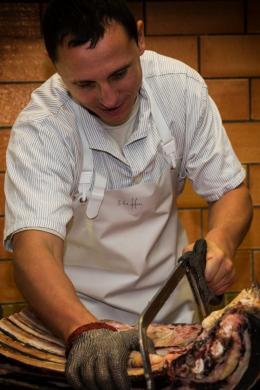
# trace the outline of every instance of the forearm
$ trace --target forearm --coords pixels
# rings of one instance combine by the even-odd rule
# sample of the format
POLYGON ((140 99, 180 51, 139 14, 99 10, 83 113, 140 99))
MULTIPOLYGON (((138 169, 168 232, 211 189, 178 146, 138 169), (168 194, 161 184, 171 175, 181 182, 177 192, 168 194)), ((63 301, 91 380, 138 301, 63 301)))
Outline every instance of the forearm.
POLYGON ((79 326, 95 320, 94 316, 86 310, 76 295, 75 290, 70 280, 64 272, 62 263, 63 247, 62 240, 48 233, 29 231, 16 234, 14 238, 15 272, 16 283, 27 301, 35 312, 51 330, 65 340, 71 332, 79 326))
POLYGON ((209 204, 209 225, 208 232, 206 235, 206 239, 212 241, 220 247, 230 258, 234 255, 235 251, 240 244, 248 230, 252 219, 252 204, 250 195, 244 183, 238 187, 238 188, 227 193, 220 199, 216 202, 209 204))

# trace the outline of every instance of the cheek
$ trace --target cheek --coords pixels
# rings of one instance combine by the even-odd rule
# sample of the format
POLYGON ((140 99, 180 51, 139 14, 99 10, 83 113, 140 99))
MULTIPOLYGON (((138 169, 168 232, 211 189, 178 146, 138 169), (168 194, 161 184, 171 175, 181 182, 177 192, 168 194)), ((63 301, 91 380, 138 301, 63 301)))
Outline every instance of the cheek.
POLYGON ((95 105, 96 99, 97 101, 96 94, 94 93, 87 92, 83 90, 82 91, 78 91, 73 93, 74 98, 83 105, 89 107, 95 105))
POLYGON ((124 91, 128 92, 130 94, 135 93, 140 89, 141 85, 141 78, 138 77, 138 75, 136 75, 126 80, 126 82, 124 84, 124 91))

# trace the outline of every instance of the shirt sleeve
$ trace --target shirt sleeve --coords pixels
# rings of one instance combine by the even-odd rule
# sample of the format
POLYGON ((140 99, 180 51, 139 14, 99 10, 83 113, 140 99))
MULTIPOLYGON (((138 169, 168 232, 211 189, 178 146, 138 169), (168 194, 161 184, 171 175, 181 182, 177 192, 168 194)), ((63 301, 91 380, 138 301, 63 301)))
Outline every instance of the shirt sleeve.
POLYGON ((24 122, 15 124, 12 130, 7 152, 7 168, 5 178, 5 193, 6 199, 5 218, 4 241, 6 250, 12 250, 11 239, 13 234, 18 231, 28 229, 42 230, 52 232, 62 238, 66 236, 66 226, 72 215, 72 200, 73 184, 75 180, 75 176, 73 170, 72 157, 64 141, 54 127, 47 122, 42 121, 40 122, 24 122))
MULTIPOLYGON (((215 103, 208 94, 206 84, 201 88, 200 95, 200 99, 197 100, 198 108, 190 105, 188 110, 187 129, 187 140, 188 146, 186 149, 186 154, 184 160, 184 175, 188 177, 191 181, 195 191, 209 202, 218 200, 223 194, 237 187, 245 179, 245 171, 237 157, 233 149, 229 139, 223 126, 221 117, 215 103), (195 129, 188 128, 195 125, 195 129)), ((191 102, 190 97, 187 101, 191 102)))

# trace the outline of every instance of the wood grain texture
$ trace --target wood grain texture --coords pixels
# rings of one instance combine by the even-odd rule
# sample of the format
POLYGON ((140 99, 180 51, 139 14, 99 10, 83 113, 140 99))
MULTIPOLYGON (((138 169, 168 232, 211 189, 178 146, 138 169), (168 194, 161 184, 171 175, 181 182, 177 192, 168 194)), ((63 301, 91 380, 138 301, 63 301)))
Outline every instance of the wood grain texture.
MULTIPOLYGON (((206 79, 210 94, 218 105, 226 129, 235 150, 248 172, 247 182, 251 191, 254 205, 254 219, 250 230, 243 242, 234 260, 241 276, 232 287, 230 294, 234 294, 248 282, 250 277, 260 278, 260 158, 260 0, 211 0, 137 1, 128 0, 129 5, 136 19, 144 19, 147 49, 155 50, 162 54, 179 59, 199 71, 206 79)), ((2 235, 4 220, 3 174, 6 168, 5 153, 10 133, 10 127, 20 111, 28 102, 32 90, 53 74, 54 69, 46 54, 39 28, 40 18, 46 7, 46 2, 21 2, 5 1, 0 3, 0 219, 0 259, 4 261, 12 259, 12 254, 5 252, 2 245, 2 235)), ((207 213, 206 202, 194 193, 188 181, 183 193, 178 200, 178 205, 181 219, 186 228, 191 242, 207 232, 207 213)), ((16 305, 13 299, 14 290, 9 290, 9 275, 6 271, 6 294, 3 306, 6 314, 20 307, 19 298, 16 305)))
POLYGON ((256 77, 260 76, 260 35, 247 35, 201 36, 201 50, 200 54, 201 68, 201 72, 204 77, 256 77))
POLYGON ((33 3, 28 2, 26 3, 5 2, 1 2, 0 7, 0 37, 27 38, 40 38, 41 34, 40 29, 40 22, 39 18, 40 12, 40 7, 37 2, 33 3))
POLYGON ((254 120, 260 120, 260 78, 258 79, 252 79, 251 89, 252 97, 252 103, 251 105, 252 109, 252 113, 251 113, 253 121, 254 120))
POLYGON ((40 86, 40 83, 34 83, 22 84, 14 83, 10 84, 0 84, 0 126, 12 126, 17 117, 20 112, 26 105, 29 101, 33 90, 40 86))
POLYGON ((243 1, 202 1, 195 0, 191 1, 152 1, 146 1, 147 30, 147 34, 159 34, 163 35, 172 34, 192 34, 215 33, 239 33, 243 32, 244 25, 243 14, 243 1))
POLYGON ((246 79, 208 79, 207 84, 209 89, 209 93, 217 105, 220 111, 223 120, 233 120, 231 121, 249 120, 250 115, 249 110, 249 81, 246 79))
POLYGON ((6 168, 6 151, 9 140, 10 134, 10 130, 8 129, 0 129, 0 172, 4 172, 6 168))
POLYGON ((54 73, 54 69, 48 57, 41 39, 33 38, 22 38, 18 39, 14 38, 0 38, 0 81, 43 81, 45 80, 54 73))
POLYGON ((146 49, 156 51, 161 54, 180 60, 197 70, 198 68, 198 42, 196 37, 172 36, 164 36, 166 37, 158 36, 151 37, 147 36, 149 37, 145 37, 146 49))

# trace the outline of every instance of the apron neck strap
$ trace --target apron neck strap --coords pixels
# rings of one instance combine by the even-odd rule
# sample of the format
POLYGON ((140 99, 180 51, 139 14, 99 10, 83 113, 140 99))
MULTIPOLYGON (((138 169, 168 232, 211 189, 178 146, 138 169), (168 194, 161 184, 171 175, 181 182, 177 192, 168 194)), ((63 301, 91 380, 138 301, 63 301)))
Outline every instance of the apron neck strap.
POLYGON ((170 160, 174 169, 176 166, 176 146, 174 138, 171 133, 169 127, 166 122, 154 98, 153 93, 147 81, 143 80, 143 85, 148 95, 150 102, 151 108, 151 112, 162 140, 162 147, 165 154, 170 160))
POLYGON ((75 109, 76 115, 76 119, 77 125, 81 140, 82 152, 83 159, 82 164, 82 169, 79 181, 78 189, 80 202, 86 202, 89 192, 92 181, 93 173, 93 162, 92 151, 90 150, 86 135, 82 125, 82 114, 81 112, 82 108, 77 103, 73 101, 73 105, 75 109))

